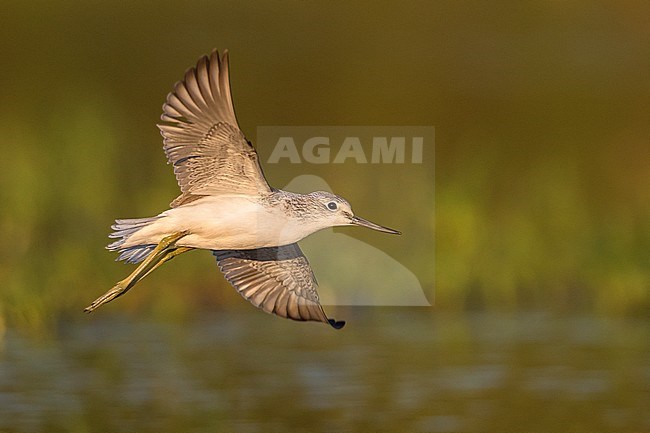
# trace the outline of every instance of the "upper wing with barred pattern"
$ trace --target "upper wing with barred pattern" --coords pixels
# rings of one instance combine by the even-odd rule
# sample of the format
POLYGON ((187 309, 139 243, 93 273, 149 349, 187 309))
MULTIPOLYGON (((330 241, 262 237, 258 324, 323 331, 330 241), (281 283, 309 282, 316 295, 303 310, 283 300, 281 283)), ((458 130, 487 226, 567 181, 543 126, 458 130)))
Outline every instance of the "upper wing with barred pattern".
POLYGON ((230 193, 238 193, 254 195, 270 193, 271 189, 264 177, 257 153, 252 145, 240 130, 235 116, 230 89, 228 54, 226 50, 221 58, 215 49, 209 57, 205 56, 198 61, 197 66, 189 69, 185 74, 184 79, 176 84, 174 90, 168 95, 161 118, 164 122, 158 126, 164 138, 164 147, 169 163, 173 164, 177 181, 182 193, 170 206, 175 207, 192 201, 203 196, 230 193))

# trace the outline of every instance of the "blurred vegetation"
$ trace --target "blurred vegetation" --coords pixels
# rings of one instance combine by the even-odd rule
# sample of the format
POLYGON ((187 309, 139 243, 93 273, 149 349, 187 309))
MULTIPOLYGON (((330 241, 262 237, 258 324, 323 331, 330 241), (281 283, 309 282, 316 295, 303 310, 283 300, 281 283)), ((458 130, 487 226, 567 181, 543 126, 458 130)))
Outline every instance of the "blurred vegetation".
MULTIPOLYGON (((0 317, 10 323, 40 329, 60 317, 81 317, 82 308, 130 271, 103 249, 113 218, 155 215, 178 194, 171 168, 166 165, 156 124, 164 97, 186 68, 214 47, 230 49, 234 99, 241 128, 254 141, 257 125, 435 125, 436 149, 426 148, 423 166, 345 164, 334 168, 284 164, 264 167, 271 183, 279 188, 299 174, 319 174, 362 215, 405 232, 401 239, 353 230, 346 232, 386 251, 417 274, 430 300, 441 310, 473 308, 508 309, 524 308, 583 309, 619 314, 647 314, 650 303, 650 107, 648 2, 310 2, 186 2, 182 5, 149 1, 123 2, 39 1, 5 3, 0 38, 2 99, 0 125, 4 165, 0 173, 0 234, 4 243, 0 253, 0 317)), ((240 297, 223 281, 209 253, 192 252, 165 266, 111 308, 182 316, 201 306, 233 303, 240 297)), ((257 147, 264 161, 272 149, 257 147)))

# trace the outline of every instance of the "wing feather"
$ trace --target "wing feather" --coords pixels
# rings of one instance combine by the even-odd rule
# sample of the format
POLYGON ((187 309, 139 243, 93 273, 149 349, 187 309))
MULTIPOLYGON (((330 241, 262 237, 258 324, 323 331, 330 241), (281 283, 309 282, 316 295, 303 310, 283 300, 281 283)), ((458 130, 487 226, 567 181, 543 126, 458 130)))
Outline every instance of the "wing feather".
POLYGON ((231 250, 213 251, 219 266, 226 278, 245 299, 249 300, 252 304, 268 313, 299 321, 321 321, 339 329, 346 323, 334 320, 327 317, 319 301, 316 279, 306 258, 296 243, 289 245, 249 250, 231 250))
POLYGON ((257 153, 251 143, 247 140, 237 124, 230 91, 228 54, 226 50, 221 58, 215 49, 209 57, 205 56, 198 60, 196 67, 187 70, 182 81, 176 83, 163 106, 162 123, 158 126, 164 139, 164 149, 169 162, 173 167, 182 194, 171 205, 176 207, 204 196, 231 193, 254 195, 271 193, 271 189, 264 177, 257 153))

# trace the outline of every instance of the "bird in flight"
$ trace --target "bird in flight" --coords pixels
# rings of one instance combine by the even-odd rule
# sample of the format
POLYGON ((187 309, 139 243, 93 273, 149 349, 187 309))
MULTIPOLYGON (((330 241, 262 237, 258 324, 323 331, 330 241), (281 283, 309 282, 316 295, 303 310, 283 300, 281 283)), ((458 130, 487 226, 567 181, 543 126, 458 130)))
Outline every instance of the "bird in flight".
POLYGON ((319 191, 306 194, 298 194, 273 188, 266 181, 255 149, 240 130, 235 115, 230 89, 228 52, 224 50, 223 57, 215 50, 186 72, 183 80, 177 83, 163 106, 162 123, 158 125, 164 140, 164 148, 168 161, 172 165, 181 193, 170 205, 169 209, 154 217, 116 220, 109 237, 117 239, 106 248, 119 253, 118 259, 139 265, 133 272, 85 309, 89 313, 123 294, 158 267, 178 255, 193 249, 210 249, 226 279, 246 299, 265 312, 299 321, 320 321, 340 330, 346 322, 328 318, 319 302, 316 279, 307 260, 296 242, 317 231, 328 227, 355 225, 393 234, 401 232, 368 221, 355 215, 346 200, 329 192, 319 191))

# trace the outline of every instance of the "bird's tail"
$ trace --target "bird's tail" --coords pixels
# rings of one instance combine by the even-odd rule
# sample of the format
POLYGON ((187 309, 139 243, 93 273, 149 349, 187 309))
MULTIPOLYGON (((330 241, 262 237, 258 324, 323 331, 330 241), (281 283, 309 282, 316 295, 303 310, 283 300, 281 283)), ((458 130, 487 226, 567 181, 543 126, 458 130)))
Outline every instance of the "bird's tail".
POLYGON ((140 263, 156 246, 152 244, 137 245, 128 247, 123 247, 124 243, 136 232, 157 220, 159 216, 153 217, 134 219, 119 219, 110 227, 115 231, 108 236, 117 240, 108 245, 106 248, 111 251, 118 251, 120 254, 116 260, 123 260, 129 263, 140 263))

